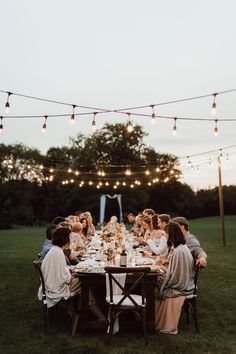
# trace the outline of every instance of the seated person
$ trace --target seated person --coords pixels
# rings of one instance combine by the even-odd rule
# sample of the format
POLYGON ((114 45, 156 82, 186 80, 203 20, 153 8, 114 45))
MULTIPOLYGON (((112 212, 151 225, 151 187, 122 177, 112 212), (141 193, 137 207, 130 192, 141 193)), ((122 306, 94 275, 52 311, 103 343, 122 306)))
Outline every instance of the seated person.
POLYGON ((156 329, 164 333, 177 334, 178 330, 178 324, 181 311, 186 295, 192 294, 194 286, 194 262, 191 253, 186 245, 186 241, 178 223, 174 222, 169 222, 167 229, 168 241, 167 241, 169 250, 173 250, 169 258, 169 264, 164 278, 158 278, 158 288, 157 298, 155 301, 155 325, 156 329))
POLYGON ((171 220, 178 223, 184 235, 186 242, 186 244, 193 256, 196 261, 196 265, 200 267, 206 267, 207 265, 207 256, 204 250, 202 249, 198 240, 194 235, 189 232, 189 224, 188 220, 184 217, 176 217, 171 220))
POLYGON ((146 217, 146 216, 152 218, 152 217, 155 213, 156 212, 152 209, 148 208, 143 211, 143 216, 146 217))
POLYGON ((79 250, 85 249, 85 244, 82 231, 82 225, 80 222, 76 222, 72 224, 71 240, 72 246, 73 249, 78 251, 79 250))
MULTIPOLYGON (((81 294, 81 289, 79 279, 75 273, 71 273, 69 267, 67 266, 63 250, 67 248, 69 244, 70 240, 70 229, 66 227, 61 227, 56 229, 53 235, 52 242, 53 246, 44 259, 42 263, 41 268, 44 277, 45 283, 46 294, 47 302, 47 308, 52 307, 58 303, 62 298, 67 299, 71 296, 81 294)), ((89 295, 89 300, 90 310, 97 316, 99 320, 105 321, 106 319, 102 312, 100 310, 93 295, 90 290, 89 295)), ((41 284, 38 291, 38 296, 41 301, 42 299, 42 289, 41 284)))
MULTIPOLYGON (((70 271, 67 266, 65 256, 63 251, 68 245, 70 241, 69 234, 70 236, 70 230, 65 227, 61 227, 56 229, 53 235, 52 242, 52 246, 51 250, 47 254, 42 263, 41 268, 44 277, 45 283, 46 292, 47 300, 47 307, 51 307, 55 305, 61 298, 68 299, 71 295, 72 292, 80 294, 80 289, 78 279, 76 284, 76 279, 72 281, 72 276, 70 271)), ((38 292, 39 299, 43 298, 42 297, 42 290, 41 285, 38 292)))
POLYGON ((44 258, 48 252, 52 247, 52 241, 53 232, 56 230, 57 226, 58 225, 53 224, 49 226, 48 226, 46 230, 46 239, 42 247, 42 249, 39 255, 41 257, 39 258, 44 258))
POLYGON ((93 219, 91 213, 87 211, 87 212, 84 213, 84 217, 87 219, 88 225, 88 231, 87 231, 89 236, 94 236, 96 231, 95 228, 94 224, 93 223, 93 219))
POLYGON ((118 222, 118 218, 115 216, 111 216, 110 221, 109 220, 108 224, 114 224, 114 225, 118 222))
POLYGON ((158 222, 158 214, 154 214, 152 218, 153 231, 152 232, 150 236, 147 240, 147 244, 152 252, 153 253, 156 255, 167 255, 168 251, 167 241, 167 237, 164 231, 164 230, 159 229, 158 222))
POLYGON ((139 212, 137 216, 136 217, 135 225, 134 230, 134 236, 135 236, 139 237, 144 236, 145 231, 143 225, 143 217, 142 212, 139 212))
POLYGON ((88 222, 87 218, 83 217, 85 218, 82 218, 80 222, 81 222, 82 226, 82 233, 85 244, 87 246, 91 240, 91 237, 88 232, 89 231, 88 226, 88 222))
POLYGON ((52 222, 52 224, 58 225, 59 223, 67 221, 66 220, 64 217, 58 216, 54 218, 52 222))
POLYGON ((133 227, 134 230, 136 222, 136 217, 133 213, 129 213, 127 216, 128 221, 129 225, 130 223, 133 227))
POLYGON ((158 225, 161 230, 164 230, 165 228, 168 224, 170 220, 170 216, 166 214, 159 214, 158 217, 158 225))

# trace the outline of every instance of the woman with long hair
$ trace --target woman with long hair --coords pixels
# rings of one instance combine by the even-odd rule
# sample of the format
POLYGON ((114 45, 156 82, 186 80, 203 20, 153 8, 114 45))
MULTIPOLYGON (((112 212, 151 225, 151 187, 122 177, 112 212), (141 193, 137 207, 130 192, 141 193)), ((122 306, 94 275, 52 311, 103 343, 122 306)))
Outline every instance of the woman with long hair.
POLYGON ((155 302, 155 326, 158 331, 171 334, 177 334, 178 330, 178 323, 185 297, 193 292, 194 282, 194 260, 186 244, 184 236, 178 223, 170 222, 166 228, 167 237, 168 237, 167 243, 170 255, 168 267, 164 278, 160 281, 158 298, 155 302))
POLYGON ((158 214, 154 214, 152 218, 153 231, 152 232, 150 237, 147 241, 147 244, 152 252, 153 253, 156 255, 166 255, 168 251, 167 241, 167 237, 165 231, 160 229, 158 225, 158 214))

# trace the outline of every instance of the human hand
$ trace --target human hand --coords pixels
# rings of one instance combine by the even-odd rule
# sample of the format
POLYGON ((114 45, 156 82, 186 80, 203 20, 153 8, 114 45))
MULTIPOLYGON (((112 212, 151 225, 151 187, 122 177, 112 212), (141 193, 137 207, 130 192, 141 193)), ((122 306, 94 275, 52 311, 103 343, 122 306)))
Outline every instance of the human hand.
POLYGON ((196 265, 201 268, 205 268, 207 266, 207 262, 205 257, 199 257, 196 261, 196 265))

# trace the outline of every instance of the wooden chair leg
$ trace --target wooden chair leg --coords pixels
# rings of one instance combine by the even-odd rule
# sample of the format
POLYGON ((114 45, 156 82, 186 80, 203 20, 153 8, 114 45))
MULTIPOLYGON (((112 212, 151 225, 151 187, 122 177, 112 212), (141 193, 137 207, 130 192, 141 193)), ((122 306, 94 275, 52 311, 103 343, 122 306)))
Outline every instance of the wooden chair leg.
POLYGON ((142 316, 143 328, 143 332, 145 341, 145 345, 147 345, 148 341, 147 333, 147 329, 146 314, 146 309, 147 308, 143 307, 142 312, 142 316))
POLYGON ((194 321, 196 331, 199 332, 199 330, 197 318, 197 308, 196 299, 193 304, 192 312, 192 316, 194 321))
POLYGON ((184 311, 186 316, 186 320, 189 325, 190 320, 189 317, 189 305, 190 304, 186 303, 184 305, 184 311))
POLYGON ((46 333, 48 329, 48 320, 49 312, 47 306, 44 305, 43 311, 44 315, 43 313, 44 319, 44 332, 46 333))
POLYGON ((72 336, 74 336, 77 332, 78 327, 78 323, 79 315, 77 314, 75 314, 72 327, 72 336))
POLYGON ((108 343, 111 344, 112 334, 113 336, 114 322, 114 311, 113 307, 110 307, 109 314, 109 339, 108 343))

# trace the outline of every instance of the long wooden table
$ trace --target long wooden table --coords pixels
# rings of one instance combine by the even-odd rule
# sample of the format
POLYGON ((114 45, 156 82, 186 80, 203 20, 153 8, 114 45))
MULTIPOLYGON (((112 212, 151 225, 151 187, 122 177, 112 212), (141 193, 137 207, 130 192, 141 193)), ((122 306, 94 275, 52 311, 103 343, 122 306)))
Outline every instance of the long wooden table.
MULTIPOLYGON (((91 318, 91 314, 89 310, 89 289, 92 290, 100 307, 101 307, 105 314, 107 314, 107 306, 105 300, 106 293, 106 289, 105 274, 103 273, 81 272, 77 272, 81 285, 81 323, 80 330, 93 329, 100 329, 105 330, 107 326, 107 322, 98 321, 95 319, 91 318)), ((147 329, 149 333, 153 333, 155 329, 155 290, 157 279, 158 273, 149 273, 145 280, 146 293, 147 307, 147 329)), ((134 283, 135 277, 131 275, 127 275, 126 280, 126 284, 130 284, 134 283)), ((132 324, 129 322, 125 321, 124 326, 126 327, 133 328, 130 326, 136 325, 134 320, 132 324)), ((122 327, 122 321, 121 323, 121 329, 122 327)))

